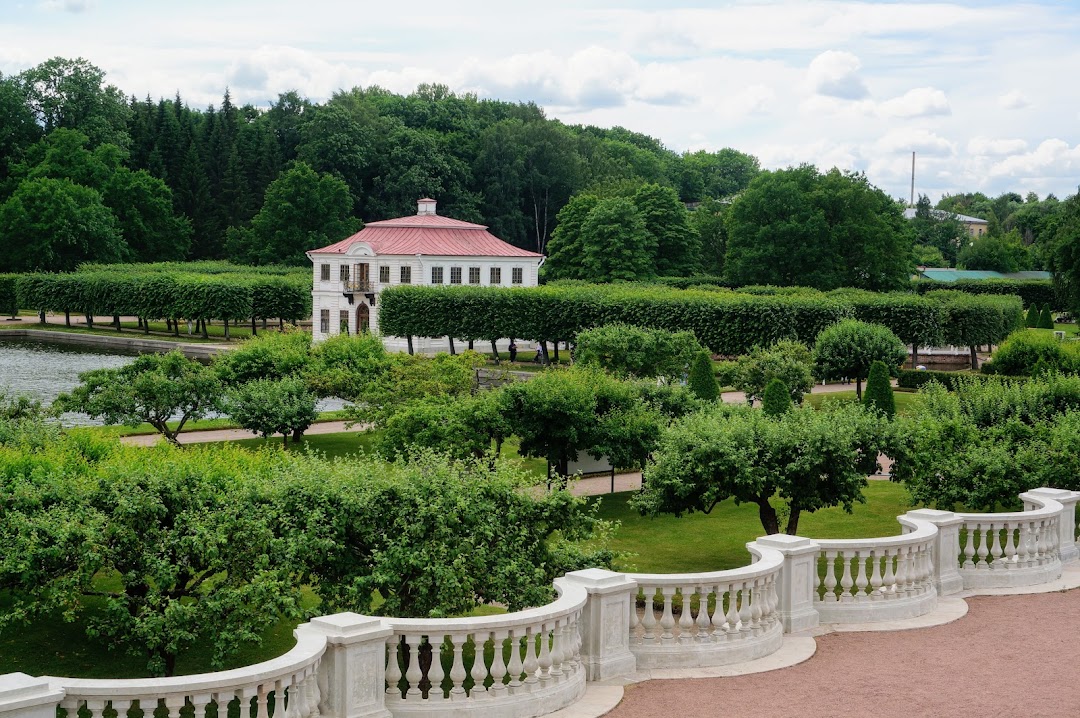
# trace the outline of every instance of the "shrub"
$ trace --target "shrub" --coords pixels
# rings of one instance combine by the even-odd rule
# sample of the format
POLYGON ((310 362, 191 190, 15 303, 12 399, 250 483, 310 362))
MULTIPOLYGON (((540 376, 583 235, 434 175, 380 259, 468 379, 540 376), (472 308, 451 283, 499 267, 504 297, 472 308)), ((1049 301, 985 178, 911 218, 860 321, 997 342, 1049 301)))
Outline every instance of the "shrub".
POLYGON ((993 366, 992 361, 982 365, 986 371, 981 375, 965 371, 961 372, 935 371, 923 371, 903 369, 898 372, 898 387, 906 389, 919 389, 925 385, 934 382, 940 384, 949 391, 954 390, 960 381, 973 378, 979 379, 990 373, 989 368, 993 366))
POLYGON ((1054 324, 1049 305, 1045 305, 1041 313, 1039 319, 1038 328, 1043 329, 1047 329, 1054 330, 1054 324))
POLYGON ((875 361, 871 366, 868 377, 866 390, 863 397, 863 404, 869 409, 874 409, 880 412, 888 419, 894 418, 896 412, 895 401, 892 388, 889 381, 889 375, 887 367, 883 362, 875 361))
POLYGON ((670 380, 683 378, 694 355, 703 349, 692 333, 687 331, 673 332, 656 329, 649 329, 623 324, 609 324, 580 332, 577 338, 574 355, 576 361, 584 365, 598 366, 620 377, 629 378, 663 377, 670 380))
POLYGON ((1025 318, 1024 326, 1027 328, 1034 328, 1038 327, 1041 314, 1037 305, 1033 304, 1028 308, 1025 318))
POLYGON ((1021 330, 1009 336, 1007 340, 998 347, 991 357, 992 371, 997 374, 1015 376, 1034 376, 1038 364, 1042 369, 1074 374, 1080 370, 1080 343, 1062 341, 1049 334, 1025 330, 1021 330))
POLYGON ((782 340, 768 347, 756 347, 747 355, 738 360, 733 386, 746 394, 751 401, 763 398, 765 390, 772 379, 779 378, 789 390, 791 400, 795 403, 802 403, 802 395, 812 390, 813 380, 811 369, 813 362, 812 352, 803 344, 792 340, 782 340))
POLYGON ((823 330, 817 339, 814 350, 814 369, 817 379, 855 378, 857 395, 861 401, 862 395, 861 381, 866 378, 873 362, 882 361, 890 372, 896 372, 908 356, 906 350, 899 338, 886 327, 854 320, 845 320, 823 330))
POLYGON ((789 411, 793 408, 793 404, 789 389, 782 379, 774 378, 770 380, 763 393, 762 400, 763 410, 767 415, 774 416, 779 416, 789 411))
POLYGON ((688 386, 697 397, 705 401, 715 401, 720 397, 719 387, 713 369, 711 358, 707 351, 701 351, 694 358, 688 377, 688 386))

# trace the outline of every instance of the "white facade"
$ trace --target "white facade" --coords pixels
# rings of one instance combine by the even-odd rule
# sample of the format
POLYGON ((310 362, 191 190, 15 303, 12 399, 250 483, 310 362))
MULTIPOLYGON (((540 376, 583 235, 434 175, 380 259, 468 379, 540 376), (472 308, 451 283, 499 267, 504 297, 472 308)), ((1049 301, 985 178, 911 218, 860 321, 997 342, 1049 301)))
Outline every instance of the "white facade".
MULTIPOLYGON (((336 251, 312 251, 307 254, 313 261, 313 340, 317 342, 344 332, 351 334, 366 330, 379 334, 379 295, 385 288, 404 284, 425 286, 468 285, 476 286, 535 287, 538 283, 538 269, 543 260, 541 256, 491 256, 423 254, 406 255, 378 253, 358 236, 343 252, 334 244, 336 251)), ((414 338, 414 349, 421 352, 445 349, 448 343, 445 338, 434 339, 414 338)), ((405 338, 383 337, 388 348, 405 349, 405 338)), ((420 202, 420 215, 434 215, 434 202, 420 202)))

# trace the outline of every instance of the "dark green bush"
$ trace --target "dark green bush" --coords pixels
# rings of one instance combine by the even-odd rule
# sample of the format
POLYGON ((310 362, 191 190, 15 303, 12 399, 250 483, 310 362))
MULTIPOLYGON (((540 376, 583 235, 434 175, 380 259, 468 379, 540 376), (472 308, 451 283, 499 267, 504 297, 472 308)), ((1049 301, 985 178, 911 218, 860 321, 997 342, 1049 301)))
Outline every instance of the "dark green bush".
POLYGON ((1055 337, 1050 333, 1025 329, 1014 333, 993 353, 991 360, 993 374, 1012 376, 1031 376, 1048 371, 1055 371, 1068 374, 1080 372, 1080 343, 1062 340, 1055 337))
POLYGON ((871 365, 863 398, 863 404, 869 409, 874 409, 880 412, 887 418, 891 420, 896 414, 895 400, 889 378, 889 371, 883 362, 876 361, 871 365))

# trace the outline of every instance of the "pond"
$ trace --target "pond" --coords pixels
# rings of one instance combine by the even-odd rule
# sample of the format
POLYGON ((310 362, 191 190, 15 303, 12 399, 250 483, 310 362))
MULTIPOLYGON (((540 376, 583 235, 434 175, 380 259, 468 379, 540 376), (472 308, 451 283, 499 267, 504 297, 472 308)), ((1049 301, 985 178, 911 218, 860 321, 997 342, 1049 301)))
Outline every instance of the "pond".
MULTIPOLYGON (((23 338, 0 339, 0 392, 27 395, 47 406, 61 393, 70 391, 79 384, 78 374, 95 369, 121 367, 133 361, 136 354, 60 344, 42 342, 23 338)), ((67 413, 61 417, 61 423, 66 426, 101 425, 102 421, 80 414, 67 413)), ((343 408, 345 402, 331 398, 320 401, 318 407, 321 412, 343 408)))

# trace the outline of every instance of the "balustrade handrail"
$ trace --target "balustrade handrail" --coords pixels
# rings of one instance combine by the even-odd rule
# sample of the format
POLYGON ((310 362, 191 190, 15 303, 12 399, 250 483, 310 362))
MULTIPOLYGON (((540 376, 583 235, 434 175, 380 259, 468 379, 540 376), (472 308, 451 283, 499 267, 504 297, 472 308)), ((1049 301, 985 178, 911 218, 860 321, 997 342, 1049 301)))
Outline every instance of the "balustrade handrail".
POLYGON ((989 523, 997 521, 1024 521, 1034 519, 1060 516, 1064 508, 1063 504, 1051 498, 1028 493, 1022 493, 1019 498, 1034 504, 1041 504, 1040 508, 1010 512, 982 513, 974 512, 956 513, 956 516, 961 518, 966 522, 972 522, 989 523))
POLYGON ((382 620, 397 633, 451 634, 511 628, 536 624, 569 615, 583 608, 588 600, 588 593, 585 588, 561 577, 554 580, 555 591, 560 595, 555 601, 546 605, 494 616, 445 618, 406 618, 387 617, 382 620))
POLYGON ((41 676, 52 685, 65 689, 68 698, 102 697, 109 698, 156 698, 168 694, 182 694, 186 695, 215 692, 221 689, 245 686, 295 674, 305 670, 320 659, 326 650, 327 637, 303 624, 294 629, 297 644, 285 654, 263 662, 239 668, 207 673, 157 678, 107 679, 84 679, 50 676, 41 676))
POLYGON ((706 584, 757 578, 777 572, 783 567, 784 557, 780 551, 766 547, 750 545, 748 549, 757 559, 754 563, 738 568, 719 571, 671 574, 623 573, 627 578, 637 581, 639 585, 662 587, 679 587, 694 584, 706 584))
POLYGON ((860 539, 811 539, 823 550, 839 550, 856 548, 890 548, 915 544, 934 538, 938 532, 938 528, 934 524, 918 519, 901 516, 897 520, 904 526, 913 530, 908 533, 891 536, 860 539))

